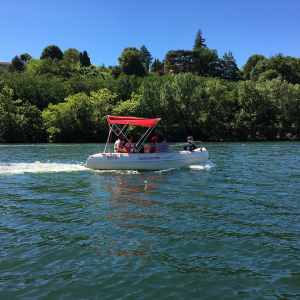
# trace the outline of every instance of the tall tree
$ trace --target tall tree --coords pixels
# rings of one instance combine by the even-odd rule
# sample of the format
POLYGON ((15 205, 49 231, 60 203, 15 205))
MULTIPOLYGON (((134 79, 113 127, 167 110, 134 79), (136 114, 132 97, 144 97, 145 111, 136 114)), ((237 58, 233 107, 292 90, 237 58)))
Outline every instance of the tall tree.
POLYGON ((218 55, 216 50, 212 49, 212 50, 205 46, 200 46, 199 48, 195 49, 192 52, 192 69, 195 74, 202 76, 211 76, 213 72, 214 70, 215 72, 215 65, 218 60, 218 55))
POLYGON ((16 56, 12 59, 11 64, 9 67, 10 72, 11 71, 16 70, 14 71, 18 71, 20 72, 25 70, 25 66, 23 61, 21 60, 19 56, 16 56))
POLYGON ((74 48, 70 48, 64 51, 64 57, 65 61, 68 61, 69 63, 73 63, 75 64, 79 62, 79 51, 76 49, 74 48))
POLYGON ((27 53, 22 54, 20 55, 20 59, 25 63, 31 60, 33 58, 27 53))
POLYGON ((251 72, 252 70, 256 65, 259 61, 267 59, 262 55, 257 54, 253 54, 253 55, 249 57, 245 65, 243 66, 244 74, 245 79, 248 80, 250 79, 251 72))
POLYGON ((157 61, 155 58, 154 62, 151 67, 151 71, 156 72, 158 70, 157 67, 157 61))
POLYGON ((225 53, 222 58, 222 67, 221 78, 229 80, 236 81, 238 78, 238 68, 235 60, 231 51, 229 49, 228 53, 225 53))
POLYGON ((281 53, 276 54, 278 55, 272 56, 271 56, 268 64, 268 68, 276 71, 283 76, 282 77, 282 78, 294 84, 299 84, 300 82, 300 60, 293 57, 287 56, 285 56, 281 53))
POLYGON ((204 44, 205 40, 202 36, 202 31, 199 29, 196 36, 194 46, 193 48, 194 50, 200 48, 202 46, 206 46, 208 45, 204 44))
POLYGON ((16 112, 18 112, 18 106, 21 102, 20 100, 14 101, 13 100, 14 91, 5 86, 0 93, 0 142, 20 142, 19 137, 22 133, 20 126, 21 120, 20 115, 16 112))
POLYGON ((192 72, 192 62, 194 55, 194 51, 188 50, 171 50, 166 54, 165 61, 165 66, 167 71, 171 74, 177 74, 182 72, 184 73, 188 72, 192 72))
POLYGON ((86 67, 90 66, 91 64, 90 59, 87 53, 87 51, 84 51, 79 53, 79 57, 81 65, 81 66, 86 67))
POLYGON ((140 56, 142 63, 144 63, 148 72, 149 72, 149 67, 152 62, 153 58, 150 53, 147 49, 145 45, 143 45, 140 49, 140 56))
POLYGON ((155 72, 155 73, 160 70, 164 69, 164 63, 162 63, 159 59, 155 59, 151 67, 151 72, 155 72))
POLYGON ((40 59, 42 60, 49 57, 53 59, 56 58, 59 60, 62 60, 64 57, 63 53, 59 47, 55 45, 52 45, 45 47, 42 52, 40 59))
POLYGON ((123 72, 128 75, 134 75, 142 77, 142 76, 146 75, 146 71, 142 62, 140 58, 140 53, 138 49, 134 47, 128 47, 126 48, 125 48, 121 55, 122 56, 118 58, 120 65, 120 66, 123 72))

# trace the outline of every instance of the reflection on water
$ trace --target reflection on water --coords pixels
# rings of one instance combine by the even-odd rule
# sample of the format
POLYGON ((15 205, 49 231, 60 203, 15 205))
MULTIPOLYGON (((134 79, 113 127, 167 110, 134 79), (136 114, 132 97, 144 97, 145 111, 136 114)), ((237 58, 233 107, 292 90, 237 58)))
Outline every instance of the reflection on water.
POLYGON ((156 201, 160 198, 159 184, 157 183, 166 181, 160 174, 156 175, 153 171, 150 176, 132 176, 120 175, 116 176, 114 181, 109 181, 104 188, 111 195, 108 199, 110 207, 107 211, 107 220, 112 224, 111 228, 108 233, 103 233, 101 241, 96 242, 92 247, 93 251, 98 255, 103 256, 107 261, 113 261, 117 262, 120 258, 129 257, 135 257, 135 262, 147 260, 151 256, 151 252, 157 245, 161 239, 155 224, 158 218, 164 219, 168 219, 168 213, 165 208, 161 208, 160 204, 156 201), (153 224, 153 226, 149 226, 152 220, 156 220, 153 224), (114 234, 109 234, 112 230, 114 234))

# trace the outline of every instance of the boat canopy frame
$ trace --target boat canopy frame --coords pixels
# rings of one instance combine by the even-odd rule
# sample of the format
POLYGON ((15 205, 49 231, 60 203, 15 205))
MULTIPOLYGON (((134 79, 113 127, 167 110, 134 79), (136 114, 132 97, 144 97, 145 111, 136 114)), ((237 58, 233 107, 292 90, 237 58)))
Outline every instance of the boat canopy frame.
POLYGON ((139 153, 145 141, 156 126, 161 119, 162 118, 150 119, 133 117, 129 117, 113 116, 107 115, 107 119, 109 127, 109 133, 105 148, 103 153, 106 153, 106 149, 108 149, 109 153, 111 153, 110 149, 112 132, 113 132, 118 136, 121 134, 123 134, 126 140, 129 142, 129 141, 126 136, 130 126, 139 126, 148 127, 148 128, 144 134, 136 144, 138 146, 136 149, 136 153, 139 153), (124 125, 122 129, 121 130, 117 124, 122 124, 124 125), (123 133, 123 132, 128 124, 127 131, 123 133), (114 128, 115 126, 119 132, 118 134, 114 128))

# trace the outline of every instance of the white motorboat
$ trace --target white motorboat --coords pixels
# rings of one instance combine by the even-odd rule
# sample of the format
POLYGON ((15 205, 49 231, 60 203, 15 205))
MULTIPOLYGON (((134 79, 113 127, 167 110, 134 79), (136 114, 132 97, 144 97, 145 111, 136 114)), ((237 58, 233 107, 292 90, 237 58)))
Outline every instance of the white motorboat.
POLYGON ((207 150, 203 147, 190 151, 175 151, 152 153, 141 153, 143 143, 160 120, 160 118, 154 119, 148 119, 132 117, 128 117, 112 116, 108 115, 107 118, 109 126, 109 136, 103 153, 100 153, 89 156, 86 163, 88 168, 96 170, 161 170, 173 168, 178 168, 202 163, 207 161, 209 155, 207 150), (128 124, 127 132, 130 126, 144 126, 149 128, 137 144, 139 145, 134 153, 110 153, 110 142, 112 131, 118 135, 114 128, 117 128, 118 133, 123 133, 128 124), (118 128, 118 124, 122 124, 124 125, 123 129, 118 128))

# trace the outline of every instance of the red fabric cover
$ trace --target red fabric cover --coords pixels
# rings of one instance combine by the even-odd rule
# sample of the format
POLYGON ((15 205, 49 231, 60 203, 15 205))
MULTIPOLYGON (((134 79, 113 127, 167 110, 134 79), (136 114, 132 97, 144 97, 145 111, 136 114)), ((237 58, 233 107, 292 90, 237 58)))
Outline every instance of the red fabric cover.
POLYGON ((107 115, 107 119, 108 123, 113 124, 128 124, 138 126, 142 126, 151 127, 157 122, 161 120, 161 118, 151 119, 142 118, 132 117, 114 116, 107 115))

